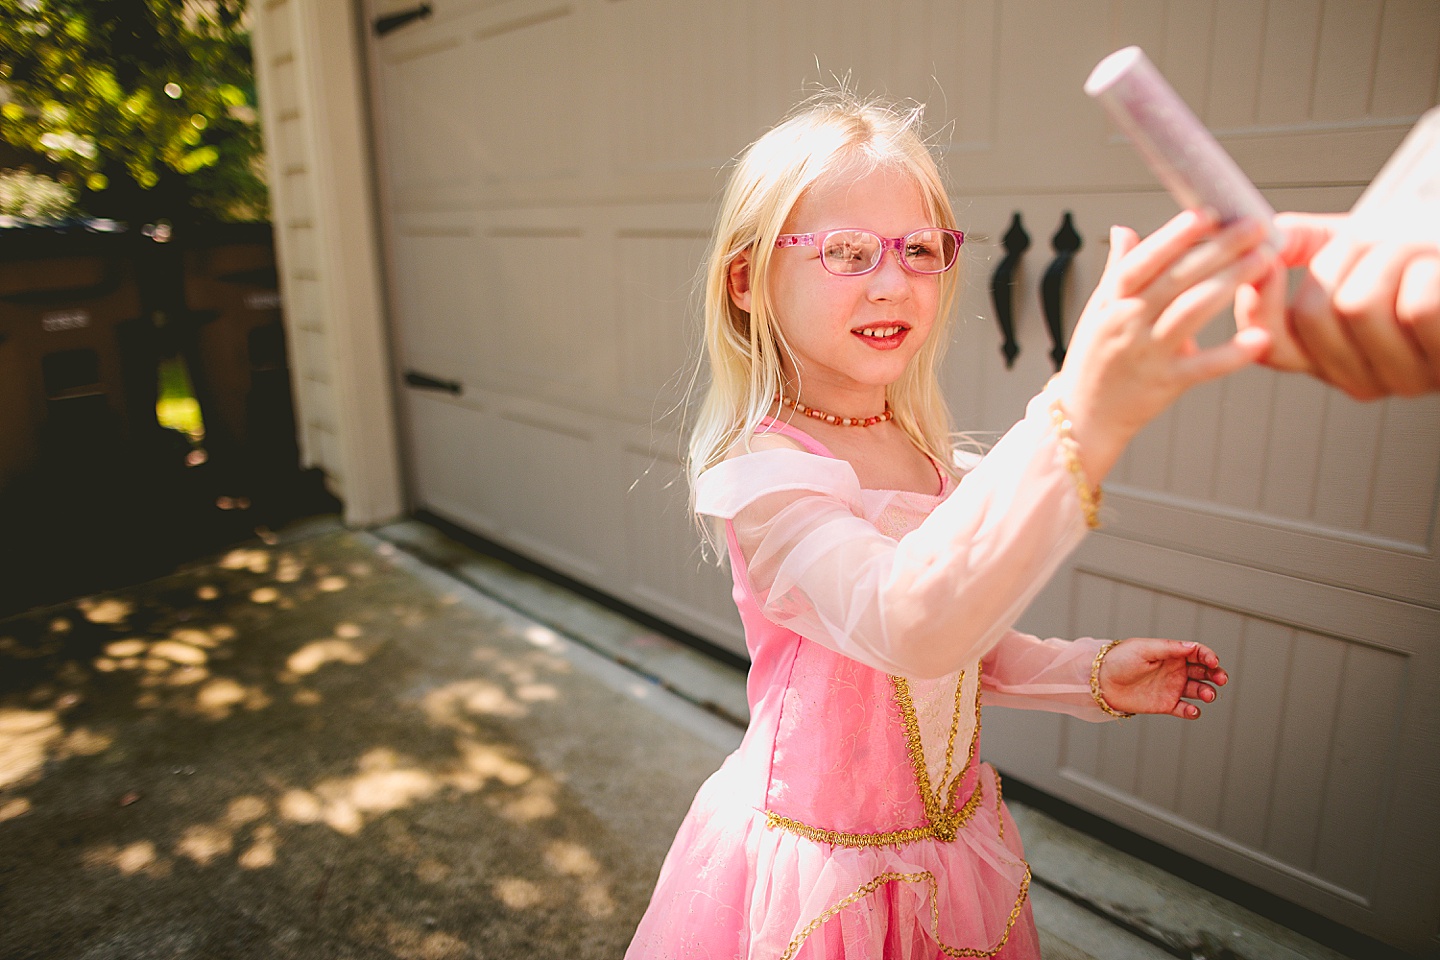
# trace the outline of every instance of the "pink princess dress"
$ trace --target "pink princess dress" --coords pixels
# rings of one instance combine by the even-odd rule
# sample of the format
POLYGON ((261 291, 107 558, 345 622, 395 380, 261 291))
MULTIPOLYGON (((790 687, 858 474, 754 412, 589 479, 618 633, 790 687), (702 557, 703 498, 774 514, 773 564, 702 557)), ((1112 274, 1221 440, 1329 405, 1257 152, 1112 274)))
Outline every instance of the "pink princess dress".
POLYGON ((736 597, 752 661, 747 688, 752 719, 741 745, 700 789, 663 865, 655 891, 626 957, 634 960, 929 960, 942 957, 1038 958, 1039 944, 1027 897, 1031 874, 993 768, 979 760, 981 690, 987 702, 1062 711, 1093 720, 1105 719, 1089 694, 1089 675, 1100 641, 1041 640, 1011 630, 1011 624, 1086 530, 1075 488, 1038 397, 1022 420, 957 484, 945 480, 934 495, 861 488, 853 469, 802 432, 770 419, 760 429, 790 436, 808 450, 774 449, 739 455, 706 471, 696 483, 696 511, 724 520, 736 597))

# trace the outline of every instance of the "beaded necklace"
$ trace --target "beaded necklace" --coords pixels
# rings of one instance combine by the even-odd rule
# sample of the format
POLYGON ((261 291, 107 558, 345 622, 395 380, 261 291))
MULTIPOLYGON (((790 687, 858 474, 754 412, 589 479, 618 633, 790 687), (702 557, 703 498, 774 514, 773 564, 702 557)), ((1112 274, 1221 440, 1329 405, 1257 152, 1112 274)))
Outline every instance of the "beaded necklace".
POLYGON ((840 426, 851 426, 868 427, 891 420, 895 416, 887 400, 884 411, 877 415, 863 418, 836 416, 806 405, 796 399, 792 399, 778 392, 775 397, 776 402, 793 409, 804 416, 840 426))

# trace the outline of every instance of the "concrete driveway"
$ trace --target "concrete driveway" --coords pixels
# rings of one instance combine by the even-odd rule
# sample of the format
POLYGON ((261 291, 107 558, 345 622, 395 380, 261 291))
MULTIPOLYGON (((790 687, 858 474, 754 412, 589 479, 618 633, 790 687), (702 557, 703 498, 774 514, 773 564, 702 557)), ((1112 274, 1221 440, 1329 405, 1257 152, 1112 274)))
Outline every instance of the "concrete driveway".
POLYGON ((459 958, 616 958, 622 953, 649 895, 660 860, 696 786, 739 738, 735 728, 365 534, 332 529, 289 542, 258 543, 139 587, 0 621, 0 955, 9 958, 459 958))

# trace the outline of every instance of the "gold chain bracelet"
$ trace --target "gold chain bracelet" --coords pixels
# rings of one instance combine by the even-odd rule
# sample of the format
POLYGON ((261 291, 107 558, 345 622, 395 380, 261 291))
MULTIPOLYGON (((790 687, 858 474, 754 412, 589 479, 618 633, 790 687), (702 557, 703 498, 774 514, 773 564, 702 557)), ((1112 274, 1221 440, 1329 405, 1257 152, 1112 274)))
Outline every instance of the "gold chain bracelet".
POLYGON ((1087 527, 1093 530, 1100 526, 1100 510, 1104 492, 1098 484, 1093 486, 1089 483, 1079 456, 1079 443, 1073 438, 1072 427, 1060 398, 1056 398, 1050 403, 1049 410, 1054 430, 1065 465, 1075 485, 1087 527))
POLYGON ((1105 714, 1120 719, 1127 719, 1134 716, 1133 713, 1118 711, 1111 707, 1102 695, 1099 682, 1099 675, 1102 663, 1104 659, 1111 649, 1123 641, 1115 640, 1107 643, 1100 649, 1093 661, 1090 674, 1090 690, 1093 700, 1105 714))

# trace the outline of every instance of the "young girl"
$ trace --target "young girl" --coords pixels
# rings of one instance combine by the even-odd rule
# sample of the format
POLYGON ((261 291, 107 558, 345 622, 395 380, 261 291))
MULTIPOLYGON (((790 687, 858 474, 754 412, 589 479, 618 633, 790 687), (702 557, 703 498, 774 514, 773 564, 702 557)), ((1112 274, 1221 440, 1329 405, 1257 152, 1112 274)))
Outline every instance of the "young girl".
POLYGON ((752 718, 742 745, 701 788, 662 868, 656 891, 627 955, 633 959, 1039 957, 1027 895, 1031 875, 993 768, 978 761, 981 691, 986 702, 1060 711, 1095 721, 1144 711, 1193 719, 1227 679, 1214 653, 1202 644, 1143 638, 1120 642, 1041 640, 1010 629, 1029 601, 1097 519, 1101 482, 1134 434, 1190 386, 1252 362, 1268 343, 1258 330, 1204 351, 1191 338, 1207 320, 1267 269, 1255 223, 1219 228, 1202 214, 1184 212, 1142 243, 1131 230, 1114 228, 1108 265, 1079 322, 1061 372, 984 458, 958 467, 936 378, 962 243, 936 164, 918 134, 919 114, 835 95, 808 106, 754 143, 739 161, 725 193, 707 274, 706 339, 712 381, 690 445, 695 511, 721 522, 752 665, 747 686, 752 718))

